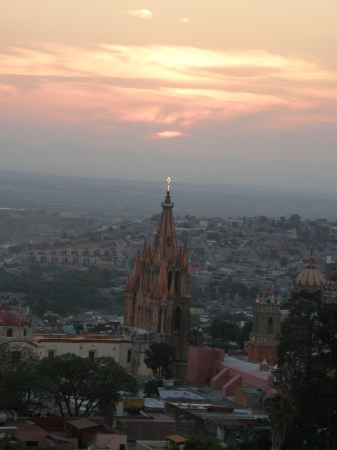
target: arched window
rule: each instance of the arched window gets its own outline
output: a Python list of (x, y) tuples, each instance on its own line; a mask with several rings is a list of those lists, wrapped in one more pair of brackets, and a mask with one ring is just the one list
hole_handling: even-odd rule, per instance
[(172, 271), (169, 271), (168, 273), (167, 288), (169, 292), (171, 287), (172, 283), (172, 280), (173, 276)]
[(165, 308), (164, 312), (163, 325), (163, 331), (165, 334), (166, 330), (166, 321), (167, 315), (167, 311)]
[(161, 328), (162, 314), (162, 310), (160, 307), (158, 317), (157, 332), (159, 333), (161, 332)]
[(269, 316), (267, 327), (267, 332), (271, 334), (273, 333), (273, 319), (270, 317)]
[(6, 337), (12, 337), (13, 335), (13, 329), (9, 328), (8, 328), (6, 332)]
[(179, 271), (178, 270), (175, 274), (175, 290), (174, 288), (175, 294), (180, 294), (180, 292), (181, 276)]
[(173, 326), (174, 331), (180, 331), (181, 327), (181, 309), (178, 305), (175, 310), (174, 319), (174, 328)]

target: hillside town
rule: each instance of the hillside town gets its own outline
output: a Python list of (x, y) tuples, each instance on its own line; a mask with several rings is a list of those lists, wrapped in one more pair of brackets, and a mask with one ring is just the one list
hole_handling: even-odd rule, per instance
[[(108, 414), (98, 401), (89, 408), (84, 395), (78, 404), (74, 393), (58, 402), (47, 396), (31, 396), (22, 410), (16, 411), (14, 397), (0, 399), (0, 442), (44, 448), (141, 449), (182, 448), (189, 439), (214, 439), (225, 447), (235, 449), (257, 436), (269, 435), (271, 424), (264, 401), (277, 395), (276, 375), (278, 359), (276, 350), (282, 323), (292, 311), (290, 299), (307, 291), (310, 298), (319, 292), (326, 303), (335, 305), (337, 301), (336, 252), (336, 224), (323, 219), (309, 221), (295, 214), (288, 217), (221, 218), (173, 217), (169, 185), (161, 213), (148, 219), (130, 220), (110, 224), (107, 217), (100, 218), (44, 217), (43, 231), (34, 228), (31, 234), (7, 231), (6, 241), (1, 242), (0, 358), (6, 359), (6, 344), (19, 359), (36, 358), (36, 364), (42, 361), (76, 363), (79, 372), (83, 360), (93, 365), (105, 358), (110, 358), (134, 378), (134, 384), (119, 390), (113, 402), (113, 414)], [(93, 303), (84, 298), (77, 298), (69, 315), (66, 307), (48, 301), (52, 296), (51, 283), (59, 284), (69, 276), (75, 282), (74, 272), (91, 279)], [(170, 369), (158, 376), (157, 368), (149, 362), (156, 345), (174, 349)], [(41, 212), (28, 211), (2, 212), (8, 223), (23, 224), (26, 219), (37, 221)], [(42, 303), (32, 301), (31, 284), (47, 286)], [(101, 270), (108, 276), (102, 286), (96, 281)], [(59, 293), (59, 304), (66, 297)], [(63, 374), (61, 364), (56, 371)], [(228, 332), (235, 325), (235, 332)]]

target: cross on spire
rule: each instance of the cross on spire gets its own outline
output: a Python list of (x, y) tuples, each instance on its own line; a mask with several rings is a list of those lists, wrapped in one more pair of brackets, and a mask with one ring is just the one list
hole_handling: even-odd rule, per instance
[(171, 178), (169, 175), (167, 178), (167, 192), (170, 192), (170, 188)]

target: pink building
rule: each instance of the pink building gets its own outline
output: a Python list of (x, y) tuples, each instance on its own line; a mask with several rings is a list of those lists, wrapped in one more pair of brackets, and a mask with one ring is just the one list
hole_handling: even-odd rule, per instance
[(187, 381), (196, 383), (199, 385), (208, 385), (215, 389), (221, 389), (223, 396), (234, 396), (235, 390), (242, 387), (259, 388), (266, 391), (267, 395), (271, 394), (273, 387), (273, 376), (269, 370), (261, 370), (261, 365), (252, 363), (232, 357), (224, 357), (224, 351), (220, 349), (189, 347), (189, 353), (187, 375)]

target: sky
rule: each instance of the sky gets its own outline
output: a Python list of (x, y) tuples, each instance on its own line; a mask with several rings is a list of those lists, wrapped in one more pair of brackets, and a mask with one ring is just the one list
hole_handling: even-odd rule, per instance
[(337, 191), (337, 51), (337, 0), (169, 0), (2, 0), (0, 20), (0, 156), (2, 169), (84, 176), (116, 177), (153, 180), (172, 178), (172, 184), (184, 181), (228, 183), (299, 190)]

